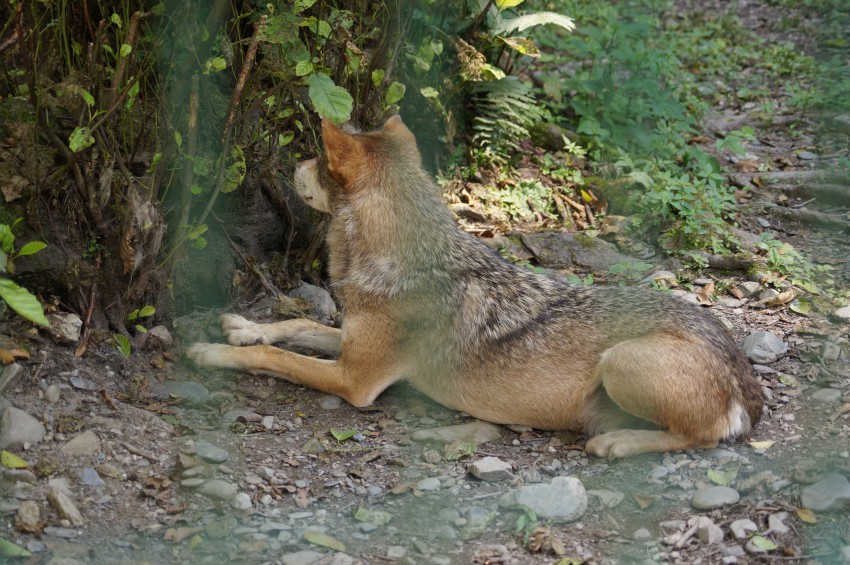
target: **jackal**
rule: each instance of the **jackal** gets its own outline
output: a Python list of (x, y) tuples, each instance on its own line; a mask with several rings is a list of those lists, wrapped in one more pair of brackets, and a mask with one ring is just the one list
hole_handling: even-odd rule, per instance
[[(441, 404), (490, 422), (531, 426), (540, 429), (576, 429), (590, 434), (586, 449), (596, 456), (623, 457), (639, 453), (715, 446), (718, 441), (748, 433), (761, 416), (763, 397), (749, 364), (721, 323), (712, 315), (692, 305), (651, 290), (577, 286), (513, 265), (458, 227), (431, 177), (423, 169), (414, 136), (396, 115), (379, 130), (361, 134), (323, 121), (323, 156), (298, 164), (295, 177), (296, 192), (310, 205), (333, 216), (327, 237), (329, 276), (344, 314), (340, 330), (301, 318), (260, 325), (235, 315), (223, 315), (220, 322), (231, 345), (196, 343), (187, 352), (197, 365), (271, 374), (339, 396), (358, 407), (369, 405), (388, 386), (403, 379)], [(272, 347), (271, 342), (323, 351), (337, 359), (319, 359)]]

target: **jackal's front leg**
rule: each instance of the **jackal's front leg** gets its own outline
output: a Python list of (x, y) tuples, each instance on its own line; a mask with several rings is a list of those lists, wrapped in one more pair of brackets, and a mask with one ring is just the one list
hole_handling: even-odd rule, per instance
[(338, 357), (341, 349), (341, 333), (339, 329), (326, 326), (305, 318), (286, 320), (274, 323), (261, 324), (250, 321), (241, 316), (233, 314), (223, 314), (220, 318), (221, 327), (230, 344), (241, 346), (248, 345), (281, 343), (287, 346), (310, 349), (329, 355)]

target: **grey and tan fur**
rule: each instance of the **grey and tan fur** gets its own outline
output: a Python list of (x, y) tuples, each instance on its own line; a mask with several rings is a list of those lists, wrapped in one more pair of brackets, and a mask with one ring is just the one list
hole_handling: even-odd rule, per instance
[[(542, 429), (581, 429), (592, 435), (586, 449), (597, 456), (622, 457), (638, 453), (715, 446), (719, 440), (748, 433), (762, 413), (762, 393), (745, 358), (718, 319), (694, 306), (650, 290), (573, 286), (510, 264), (458, 227), (433, 181), (422, 168), (414, 137), (398, 117), (391, 118), (380, 131), (349, 134), (327, 121), (323, 123), (324, 157), (299, 164), (295, 187), (308, 204), (333, 216), (327, 239), (330, 277), (345, 317), (339, 330), (301, 319), (259, 325), (234, 315), (222, 316), (222, 327), (231, 345), (198, 343), (187, 352), (198, 365), (272, 374), (340, 396), (355, 406), (367, 406), (389, 385), (404, 380), (446, 406), (495, 423), (527, 425)], [(334, 360), (316, 359), (266, 345), (276, 342), (319, 350), (338, 357)]]

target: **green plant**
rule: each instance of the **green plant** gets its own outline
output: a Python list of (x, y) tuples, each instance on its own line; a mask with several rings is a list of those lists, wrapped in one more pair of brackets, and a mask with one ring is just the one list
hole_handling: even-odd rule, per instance
[(805, 254), (797, 250), (790, 244), (776, 239), (776, 235), (771, 232), (764, 232), (756, 246), (765, 253), (766, 266), (774, 273), (767, 277), (770, 282), (778, 283), (782, 278), (786, 278), (794, 285), (813, 294), (819, 294), (824, 290), (817, 284), (824, 274), (833, 269), (830, 265), (817, 265), (811, 262)]
[[(144, 318), (152, 316), (156, 311), (155, 307), (148, 305), (135, 309), (127, 315), (127, 321), (132, 323)], [(135, 323), (134, 327), (138, 332), (146, 333), (148, 329), (139, 323)]]
[[(5, 277), (0, 277), (0, 298), (12, 309), (25, 318), (35, 323), (45, 326), (50, 325), (44, 314), (43, 307), (36, 297), (27, 290)], [(21, 221), (20, 217), (10, 225), (0, 223), (0, 273), (15, 274), (14, 262), (17, 258), (35, 254), (47, 246), (39, 241), (32, 241), (25, 244), (16, 252), (14, 248), (14, 236), (11, 230)]]
[(522, 536), (524, 545), (528, 543), (529, 537), (539, 525), (539, 522), (535, 512), (529, 508), (524, 506), (519, 508), (521, 512), (516, 522), (516, 532)]

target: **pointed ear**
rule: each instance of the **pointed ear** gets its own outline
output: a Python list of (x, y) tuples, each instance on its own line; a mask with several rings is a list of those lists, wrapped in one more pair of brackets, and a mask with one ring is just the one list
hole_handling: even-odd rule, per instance
[(359, 164), (363, 156), (363, 148), (357, 137), (346, 133), (325, 117), (322, 121), (322, 135), (329, 171), (333, 179), (344, 188), (351, 188)]
[(385, 123), (382, 130), (401, 138), (405, 138), (409, 142), (415, 143), (415, 138), (413, 134), (406, 126), (403, 122), (400, 116), (397, 114), (390, 117)]

